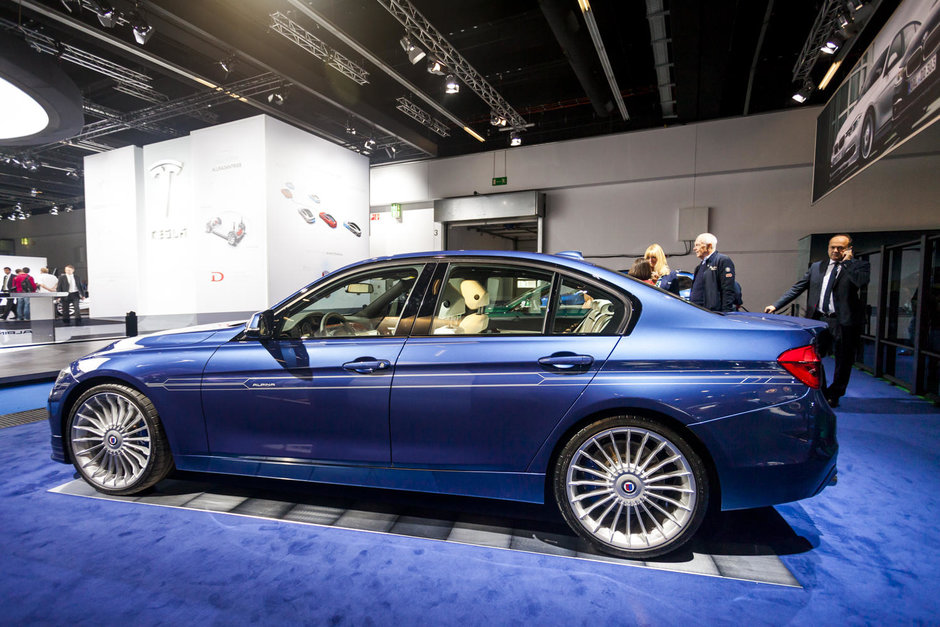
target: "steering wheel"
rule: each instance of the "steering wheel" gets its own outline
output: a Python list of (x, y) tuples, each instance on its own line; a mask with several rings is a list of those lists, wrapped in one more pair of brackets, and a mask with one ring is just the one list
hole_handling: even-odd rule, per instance
[(329, 312), (324, 314), (320, 322), (320, 335), (323, 336), (325, 335), (332, 336), (334, 333), (327, 333), (326, 330), (328, 320), (332, 317), (338, 319), (347, 335), (352, 336), (356, 335), (355, 331), (343, 315), (337, 312)]

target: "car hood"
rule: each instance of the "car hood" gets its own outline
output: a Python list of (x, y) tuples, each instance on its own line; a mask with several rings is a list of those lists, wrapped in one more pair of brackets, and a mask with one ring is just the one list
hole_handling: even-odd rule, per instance
[(163, 348), (189, 346), (206, 342), (223, 343), (230, 340), (244, 329), (245, 321), (237, 321), (200, 325), (181, 329), (167, 330), (120, 340), (109, 346), (100, 352), (125, 351), (147, 348)]

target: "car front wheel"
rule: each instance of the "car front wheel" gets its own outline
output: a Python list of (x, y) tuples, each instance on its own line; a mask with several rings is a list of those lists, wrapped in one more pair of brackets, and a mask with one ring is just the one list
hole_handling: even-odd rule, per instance
[(131, 387), (117, 384), (102, 384), (89, 389), (75, 403), (69, 415), (67, 430), (68, 444), (74, 466), (85, 480), (100, 492), (115, 495), (136, 494), (152, 486), (164, 478), (172, 467), (172, 458), (157, 411), (147, 397)]
[(701, 459), (677, 432), (648, 419), (635, 416), (619, 416), (600, 420), (582, 429), (566, 444), (557, 461), (554, 474), (554, 491), (561, 513), (573, 530), (604, 552), (632, 559), (646, 559), (676, 550), (690, 539), (701, 524), (707, 510), (709, 489), (707, 473)]

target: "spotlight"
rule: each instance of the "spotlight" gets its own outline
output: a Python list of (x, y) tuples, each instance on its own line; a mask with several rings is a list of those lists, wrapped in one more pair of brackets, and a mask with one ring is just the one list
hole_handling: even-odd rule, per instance
[(6, 216), (6, 219), (12, 221), (16, 221), (17, 218), (15, 214), (13, 213), (11, 213)]
[(444, 65), (438, 60), (434, 58), (429, 58), (427, 64), (427, 71), (432, 74), (437, 75), (444, 75)]
[(846, 41), (846, 37), (840, 32), (833, 32), (826, 40), (824, 44), (820, 49), (823, 53), (831, 55), (838, 51)]
[(840, 29), (846, 29), (851, 23), (851, 19), (845, 12), (840, 12), (837, 17), (838, 22)]
[(508, 121), (506, 117), (494, 111), (492, 111), (490, 121), (492, 126), (503, 127), (507, 125)]
[(231, 57), (219, 61), (218, 64), (227, 76), (232, 72), (235, 64), (235, 57)]
[(364, 143), (364, 147), (365, 149), (370, 151), (374, 149), (376, 145), (376, 143), (374, 139), (370, 137), (371, 138), (367, 139)]
[(850, 0), (849, 3), (850, 8), (855, 12), (859, 11), (863, 8), (865, 4), (865, 0)]
[(73, 205), (69, 204), (67, 204), (66, 206), (65, 204), (64, 211), (67, 213), (69, 213), (73, 211)]
[(49, 210), (49, 214), (55, 216), (59, 215), (59, 209), (57, 205), (53, 205)]
[(510, 135), (510, 146), (519, 146), (522, 144), (522, 140), (521, 136), (518, 132), (514, 131)]
[(112, 28), (116, 23), (118, 16), (117, 12), (109, 4), (102, 2), (94, 2), (98, 5), (95, 9), (98, 19), (101, 25), (106, 28)]
[(346, 129), (345, 129), (347, 134), (355, 136), (357, 133), (356, 129), (350, 125), (349, 121), (347, 121), (346, 125)]
[(806, 81), (801, 89), (792, 96), (792, 99), (798, 103), (802, 104), (809, 98), (812, 93), (814, 89), (814, 84), (810, 81)]
[(285, 100), (284, 96), (280, 92), (275, 92), (267, 95), (267, 102), (272, 105), (279, 106), (283, 105)]
[(459, 92), (459, 84), (453, 74), (448, 74), (446, 77), (446, 86), (445, 93), (450, 94), (455, 94)]
[(409, 60), (413, 65), (416, 64), (423, 59), (427, 54), (413, 43), (410, 36), (407, 34), (401, 38), (399, 43), (408, 56)]
[(73, 168), (71, 168), (66, 171), (66, 177), (69, 178), (77, 179), (79, 178), (79, 174), (77, 170)]
[(152, 26), (141, 20), (140, 22), (134, 24), (133, 29), (134, 38), (139, 45), (145, 45), (155, 31)]
[(36, 188), (34, 187), (30, 189), (30, 196), (34, 198), (40, 195), (42, 193)]

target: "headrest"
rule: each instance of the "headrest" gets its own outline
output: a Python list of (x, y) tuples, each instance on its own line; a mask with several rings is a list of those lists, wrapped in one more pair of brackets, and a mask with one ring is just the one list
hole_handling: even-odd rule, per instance
[(441, 300), (441, 307), (437, 317), (445, 319), (458, 317), (464, 315), (466, 312), (465, 302), (459, 291), (453, 286), (448, 283), (444, 289)]
[(487, 292), (483, 286), (477, 281), (473, 280), (463, 280), (460, 285), (460, 290), (465, 302), (466, 307), (471, 310), (482, 308), (489, 304), (489, 297)]

